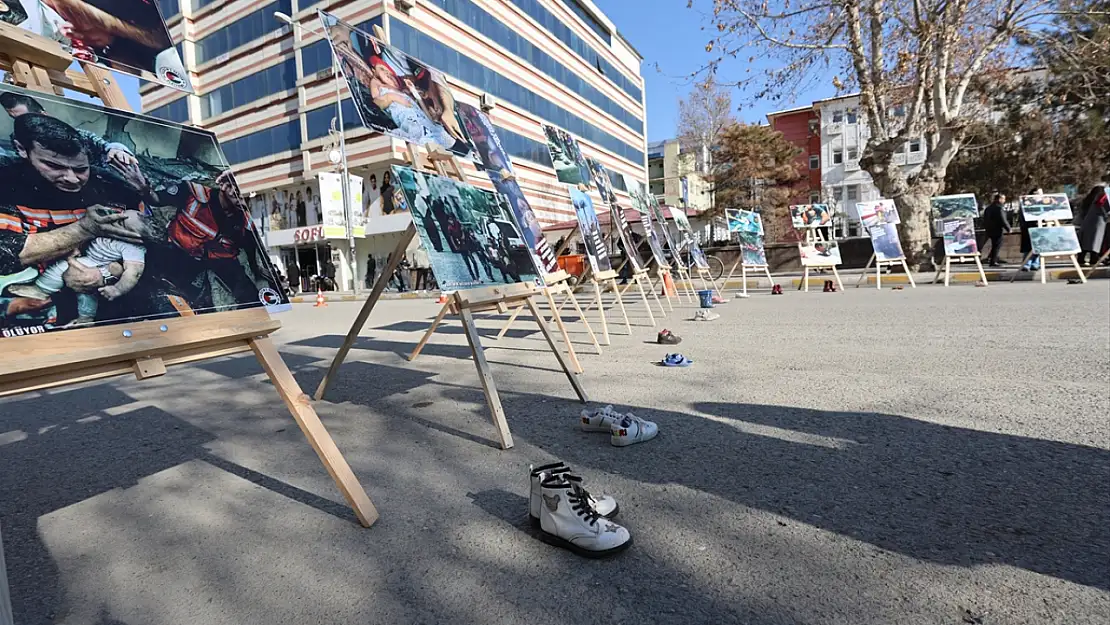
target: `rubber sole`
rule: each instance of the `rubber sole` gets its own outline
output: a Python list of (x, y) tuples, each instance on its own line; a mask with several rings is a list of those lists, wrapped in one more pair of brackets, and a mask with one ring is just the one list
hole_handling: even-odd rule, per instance
[(624, 444), (614, 443), (613, 440), (621, 440), (621, 437), (615, 438), (611, 437), (611, 442), (610, 440), (612, 446), (620, 447), (631, 446), (640, 443), (646, 442), (651, 440), (658, 436), (658, 429), (654, 434), (649, 437), (637, 440)]
[(541, 540), (550, 545), (563, 548), (583, 557), (594, 559), (601, 559), (613, 556), (622, 552), (631, 546), (633, 542), (631, 535), (628, 541), (617, 547), (608, 550), (600, 551), (593, 551), (582, 548), (566, 540), (554, 535), (541, 531)]

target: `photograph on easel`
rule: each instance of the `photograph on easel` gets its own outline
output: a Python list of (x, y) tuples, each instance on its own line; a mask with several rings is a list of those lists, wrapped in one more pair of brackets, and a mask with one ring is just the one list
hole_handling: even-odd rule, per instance
[(14, 25), (19, 25), (27, 21), (29, 15), (22, 5), (20, 0), (0, 0), (0, 21)]
[(742, 257), (742, 263), (746, 265), (767, 265), (764, 240), (764, 235), (760, 233), (751, 231), (740, 231), (738, 234)]
[(323, 11), (317, 11), (319, 17), (348, 86), (356, 109), (363, 124), (368, 129), (386, 134), (419, 146), (434, 144), (460, 157), (472, 160), (476, 158), (471, 142), (457, 116), (455, 101), (443, 74), (330, 14)]
[(494, 187), (509, 203), (521, 228), (526, 243), (535, 256), (536, 265), (547, 273), (552, 273), (559, 270), (554, 251), (542, 233), (542, 228), (526, 196), (513, 176), (513, 168), (510, 157), (503, 148), (496, 130), (486, 114), (469, 104), (459, 103), (456, 109), (472, 141), (481, 164), (485, 168)]
[(570, 187), (570, 194), (577, 218), (580, 232), (592, 270), (595, 274), (613, 270), (604, 242), (599, 222), (590, 196), (575, 187)]
[(705, 254), (695, 241), (690, 241), (689, 246), (690, 255), (694, 265), (699, 269), (704, 270), (709, 270), (710, 266)]
[(954, 195), (938, 196), (930, 199), (930, 206), (933, 220), (973, 219), (979, 216), (978, 200), (974, 194), (958, 194)]
[(0, 19), (57, 42), (78, 61), (85, 61), (104, 68), (136, 76), (176, 89), (192, 93), (192, 87), (180, 56), (173, 43), (157, 2), (129, 0), (4, 0), (3, 4), (11, 11), (13, 6), (21, 6), (18, 12), (0, 12)]
[(1067, 194), (1060, 194), (1031, 195), (1021, 196), (1019, 201), (1024, 221), (1051, 221), (1068, 220), (1074, 218)]
[(904, 255), (895, 224), (884, 224), (868, 228), (868, 232), (873, 245), (876, 261), (887, 261), (901, 259)]
[(901, 223), (900, 221), (896, 206), (893, 200), (887, 199), (881, 199), (876, 201), (860, 202), (856, 204), (856, 209), (861, 223), (864, 228), (869, 228), (882, 225), (895, 224)]
[(677, 253), (677, 248), (669, 229), (662, 208), (654, 195), (649, 193), (646, 197), (647, 204), (654, 220), (659, 224), (659, 228), (663, 234), (663, 240), (672, 253)]
[(793, 227), (796, 229), (802, 229), (813, 228), (830, 225), (831, 223), (831, 213), (828, 206), (824, 204), (809, 204), (805, 205), (791, 205), (789, 209)]
[(642, 215), (646, 214), (649, 209), (649, 205), (647, 197), (647, 189), (642, 182), (638, 181), (628, 186), (632, 205), (632, 208)]
[(842, 264), (841, 254), (837, 241), (812, 241), (799, 244), (801, 259), (802, 266), (834, 266)]
[(649, 245), (649, 247), (656, 262), (660, 266), (668, 266), (667, 260), (655, 228), (653, 225), (651, 213), (648, 209), (641, 214), (641, 220)]
[(729, 232), (748, 232), (762, 235), (764, 232), (762, 218), (758, 212), (754, 211), (735, 209), (729, 209), (725, 210)]
[(580, 184), (591, 185), (591, 179), (590, 168), (575, 138), (567, 131), (548, 125), (543, 125), (543, 131), (545, 135), (548, 148), (558, 180), (563, 183), (574, 185)]
[(978, 253), (978, 248), (973, 219), (950, 219), (942, 222), (941, 229), (946, 257), (947, 256), (974, 255)]
[(638, 247), (634, 242), (630, 225), (626, 220), (624, 208), (614, 201), (610, 203), (610, 220), (611, 228), (614, 224), (618, 233), (620, 246), (624, 251), (634, 271), (639, 271), (643, 269), (645, 264), (639, 253)]
[(591, 173), (593, 182), (604, 202), (609, 203), (616, 201), (616, 197), (612, 185), (607, 168), (599, 162), (587, 156), (586, 160)]
[(406, 167), (394, 165), (392, 171), (401, 190), (430, 261), (435, 278), (442, 289), (449, 291), (523, 282), (542, 285), (532, 252), (528, 248), (508, 202), (497, 194), (448, 178), (416, 171)]
[(1080, 252), (1080, 246), (1075, 228), (1071, 226), (1060, 226), (1056, 227), (1029, 228), (1031, 248), (1034, 252), (1042, 256), (1052, 256), (1076, 254)]
[(9, 113), (0, 117), (0, 325), (5, 336), (263, 306), (279, 311), (289, 305), (249, 214), (248, 208), (213, 134), (202, 130), (0, 84), (0, 101)]

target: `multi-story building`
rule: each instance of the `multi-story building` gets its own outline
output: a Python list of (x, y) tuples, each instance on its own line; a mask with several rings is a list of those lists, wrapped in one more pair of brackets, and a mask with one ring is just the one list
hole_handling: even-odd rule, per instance
[[(364, 180), (362, 209), (368, 220), (365, 237), (356, 238), (353, 251), (346, 236), (328, 240), (320, 228), (318, 172), (337, 170), (327, 155), (335, 145), (336, 91), (331, 50), (321, 34), (316, 9), (323, 9), (367, 31), (378, 25), (392, 45), (446, 74), (457, 101), (485, 107), (513, 159), (517, 177), (542, 222), (555, 223), (574, 215), (566, 186), (557, 182), (541, 128), (544, 123), (564, 128), (577, 137), (585, 153), (610, 168), (619, 197), (626, 202), (627, 181), (646, 181), (646, 123), (640, 54), (618, 33), (616, 26), (588, 0), (182, 0), (159, 0), (197, 95), (189, 95), (150, 83), (140, 89), (143, 111), (170, 121), (191, 123), (215, 132), (245, 194), (251, 197), (253, 216), (265, 234), (271, 257), (284, 268), (296, 261), (304, 275), (312, 275), (330, 256), (342, 288), (364, 283), (368, 257), (380, 268), (410, 221), (408, 214), (382, 215), (380, 193), (390, 166), (405, 163), (403, 142), (362, 128), (345, 84), (341, 88), (347, 159), (351, 172)], [(487, 176), (465, 163), (469, 183), (491, 190)], [(275, 18), (275, 11), (292, 16), (296, 29)]]
[(699, 212), (711, 208), (713, 203), (712, 188), (709, 182), (698, 172), (698, 161), (696, 154), (681, 151), (679, 140), (672, 139), (648, 144), (648, 167), (649, 189), (662, 205), (685, 207)]
[(782, 133), (785, 139), (800, 149), (797, 161), (799, 169), (806, 172), (806, 176), (796, 184), (797, 192), (791, 201), (796, 204), (813, 203), (820, 203), (822, 181), (821, 176), (821, 132), (820, 119), (816, 110), (812, 105), (768, 114), (767, 118), (772, 129)]

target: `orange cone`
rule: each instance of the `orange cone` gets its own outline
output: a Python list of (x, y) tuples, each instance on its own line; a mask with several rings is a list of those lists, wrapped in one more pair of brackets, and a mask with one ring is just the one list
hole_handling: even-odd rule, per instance
[(439, 304), (443, 304), (447, 303), (448, 298), (447, 297), (446, 293), (445, 293), (441, 291), (441, 293), (436, 303)]
[(662, 295), (667, 296), (676, 296), (677, 292), (672, 278), (669, 273), (663, 273), (663, 281), (664, 287)]
[(327, 305), (322, 291), (318, 289), (316, 300), (314, 307), (326, 307)]

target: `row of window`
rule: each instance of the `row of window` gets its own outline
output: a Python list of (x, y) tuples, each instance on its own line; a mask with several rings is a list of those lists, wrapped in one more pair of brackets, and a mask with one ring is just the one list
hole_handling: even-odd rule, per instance
[[(332, 119), (336, 117), (336, 110), (333, 102), (307, 112), (305, 116), (306, 124), (307, 140), (311, 141), (328, 135), (331, 129)], [(347, 98), (342, 101), (343, 124), (344, 130), (349, 130), (362, 127), (362, 122), (351, 98)]]
[(291, 58), (238, 80), (222, 86), (200, 97), (202, 119), (214, 116), (269, 95), (295, 89), (297, 78), (295, 58)]
[(295, 118), (285, 123), (221, 143), (226, 158), (229, 164), (233, 165), (282, 152), (300, 150), (301, 136), (299, 118)]
[(587, 122), (580, 117), (523, 87), (517, 83), (482, 65), (453, 49), (444, 45), (398, 20), (391, 22), (391, 36), (393, 45), (432, 66), (437, 68), (470, 84), (475, 85), (503, 100), (566, 129), (571, 133), (605, 148), (637, 164), (644, 163), (643, 145), (633, 146)]
[[(311, 76), (321, 70), (333, 67), (333, 54), (328, 40), (322, 39), (300, 48), (302, 60), (302, 76)], [(380, 15), (355, 25), (358, 29), (371, 34), (375, 25), (382, 27), (382, 16)]]
[(249, 14), (200, 40), (195, 43), (197, 65), (202, 64), (243, 45), (260, 38), (269, 33), (287, 27), (273, 16), (275, 12), (292, 13), (291, 0), (276, 0), (268, 5)]
[(164, 120), (177, 123), (186, 123), (189, 121), (188, 100), (187, 95), (167, 104), (151, 110), (145, 114)]
[(556, 37), (567, 45), (592, 66), (596, 67), (600, 72), (639, 102), (642, 98), (641, 89), (630, 79), (625, 76), (620, 70), (603, 58), (590, 45), (580, 38), (564, 23), (541, 4), (539, 0), (509, 0)]
[[(853, 163), (859, 159), (858, 147), (850, 147), (846, 149), (836, 148), (831, 150), (832, 162), (835, 165), (843, 164), (846, 160)], [(913, 154), (921, 152), (922, 146), (920, 139), (915, 139), (908, 142), (906, 149), (907, 154)], [(815, 154), (809, 156), (809, 166), (812, 171), (820, 168), (820, 156)]]
[(168, 20), (181, 12), (180, 7), (179, 0), (158, 0), (159, 7), (164, 20)]
[(643, 133), (643, 122), (640, 117), (624, 108), (589, 84), (576, 74), (505, 24), (469, 0), (428, 0), (454, 17), (547, 75), (610, 114), (638, 133)]
[(561, 0), (567, 6), (578, 16), (608, 44), (611, 45), (612, 40), (610, 31), (598, 20), (591, 14), (576, 0)]
[[(833, 123), (840, 123), (846, 120), (848, 124), (855, 124), (860, 120), (856, 110), (851, 109), (849, 110), (842, 110), (834, 111), (831, 118)], [(889, 111), (890, 116), (895, 117), (905, 117), (906, 113), (906, 109), (904, 104), (896, 104)]]

